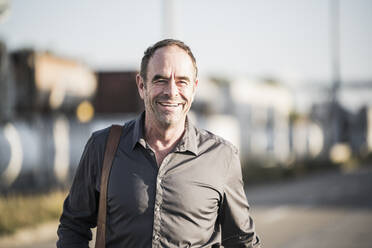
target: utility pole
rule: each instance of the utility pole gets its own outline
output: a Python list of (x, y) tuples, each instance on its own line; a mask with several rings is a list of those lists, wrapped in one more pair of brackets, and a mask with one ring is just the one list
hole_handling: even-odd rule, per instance
[(175, 6), (176, 4), (176, 0), (163, 0), (163, 24), (162, 37), (165, 38), (175, 38), (176, 33), (176, 10)]
[(340, 116), (340, 107), (338, 98), (341, 81), (340, 68), (340, 4), (339, 0), (330, 0), (330, 43), (331, 59), (332, 81), (332, 85), (330, 94), (331, 100), (330, 112), (331, 124), (331, 131), (332, 135), (331, 140), (331, 145), (337, 144), (340, 140), (340, 122), (339, 124)]
[(341, 81), (340, 70), (340, 16), (339, 18), (340, 13), (339, 0), (330, 0), (330, 31), (331, 37), (330, 35), (330, 40), (332, 71), (332, 101), (337, 101), (337, 96), (340, 86)]

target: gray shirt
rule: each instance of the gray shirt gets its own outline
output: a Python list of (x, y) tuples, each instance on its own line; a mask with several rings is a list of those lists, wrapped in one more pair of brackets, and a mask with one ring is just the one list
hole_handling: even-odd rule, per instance
[[(259, 242), (254, 230), (254, 225), (249, 213), (249, 207), (244, 193), (239, 156), (235, 147), (223, 139), (209, 132), (198, 129), (187, 121), (184, 135), (173, 151), (167, 155), (160, 166), (157, 165), (154, 153), (144, 139), (143, 131), (144, 121), (144, 113), (136, 120), (130, 121), (124, 128), (110, 174), (108, 187), (107, 210), (106, 248), (141, 247), (219, 247), (222, 243), (223, 247), (258, 247)], [(90, 229), (96, 226), (101, 171), (104, 151), (109, 128), (94, 133), (86, 145), (69, 194), (65, 201), (58, 231), (57, 247), (61, 248), (88, 247), (88, 241), (92, 238)]]

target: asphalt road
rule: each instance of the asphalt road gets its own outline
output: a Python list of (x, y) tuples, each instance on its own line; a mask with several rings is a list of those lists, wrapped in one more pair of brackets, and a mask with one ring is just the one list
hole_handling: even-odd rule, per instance
[(256, 228), (265, 247), (272, 248), (308, 248), (312, 247), (323, 248), (372, 248), (372, 167), (366, 167), (349, 173), (333, 172), (314, 175), (289, 181), (262, 186), (257, 186), (247, 190), (247, 197), (252, 207), (251, 211), (256, 224)]
[[(251, 212), (256, 224), (256, 228), (265, 248), (308, 248), (312, 247), (323, 248), (372, 248), (372, 167), (370, 166), (347, 173), (331, 172), (316, 174), (292, 180), (265, 185), (252, 186), (247, 189), (247, 196), (251, 206)], [(54, 248), (56, 239), (55, 232), (58, 223), (51, 223), (39, 234), (40, 238), (27, 245), (23, 242), (14, 242), (14, 245), (8, 242), (5, 246), (0, 243), (0, 247), (15, 248)]]

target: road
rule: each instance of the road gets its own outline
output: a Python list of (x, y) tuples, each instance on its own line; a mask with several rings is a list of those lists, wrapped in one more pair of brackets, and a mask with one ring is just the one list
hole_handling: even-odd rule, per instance
[(372, 167), (367, 167), (349, 173), (333, 172), (314, 175), (285, 182), (281, 182), (269, 185), (253, 187), (247, 190), (247, 196), (252, 208), (252, 214), (256, 223), (256, 228), (261, 237), (264, 247), (273, 248), (308, 248), (312, 247), (323, 248), (330, 248), (334, 247), (341, 248), (372, 248)]
[[(252, 207), (251, 212), (256, 224), (256, 228), (265, 248), (308, 248), (312, 247), (323, 248), (330, 248), (334, 247), (341, 248), (372, 248), (372, 238), (372, 167), (370, 166), (347, 173), (333, 172), (320, 173), (283, 182), (272, 183), (268, 185), (261, 185), (251, 186), (246, 190), (248, 199)], [(50, 248), (55, 247), (55, 235), (56, 223), (44, 228), (53, 234), (43, 238), (38, 242), (34, 241), (30, 244), (25, 245), (25, 242), (12, 245), (8, 244), (0, 247), (15, 248)]]

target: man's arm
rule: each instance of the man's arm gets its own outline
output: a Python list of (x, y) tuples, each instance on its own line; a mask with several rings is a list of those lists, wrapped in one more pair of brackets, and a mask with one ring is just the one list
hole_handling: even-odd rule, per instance
[(249, 207), (244, 190), (244, 187), (242, 178), (241, 165), (237, 151), (233, 150), (229, 167), (229, 171), (226, 180), (224, 191), (224, 197), (220, 212), (222, 233), (222, 245), (225, 247), (260, 247), (260, 243), (255, 231), (254, 224), (249, 212)]
[(94, 142), (94, 137), (92, 136), (89, 140), (86, 145), (77, 170), (69, 194), (64, 203), (63, 212), (60, 218), (60, 224), (57, 232), (59, 239), (57, 242), (57, 248), (88, 248), (88, 243), (92, 238), (92, 234), (90, 228), (96, 227), (98, 202), (99, 196), (95, 186), (96, 185), (97, 165), (99, 157)]

